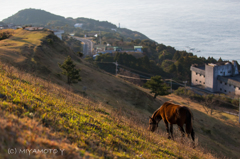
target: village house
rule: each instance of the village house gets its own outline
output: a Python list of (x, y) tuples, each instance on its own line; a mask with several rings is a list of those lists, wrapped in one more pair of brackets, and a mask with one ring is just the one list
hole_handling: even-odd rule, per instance
[(26, 27), (23, 29), (30, 31), (39, 31), (44, 29), (44, 27)]
[(95, 49), (97, 53), (101, 53), (103, 54), (107, 53), (120, 52), (124, 53), (124, 52), (128, 53), (126, 52), (136, 52), (143, 53), (142, 48), (142, 46), (134, 46), (134, 48), (126, 47), (113, 46), (109, 46), (97, 45), (97, 47)]
[(76, 28), (82, 28), (83, 24), (81, 23), (77, 23), (73, 26)]
[(238, 69), (238, 65), (236, 61), (228, 62), (230, 61), (222, 61), (224, 62), (219, 62), (215, 64), (211, 63), (203, 65), (199, 65), (193, 64), (190, 69), (191, 71), (191, 85), (204, 87), (205, 89), (211, 92), (218, 93), (230, 94), (235, 95), (240, 95), (240, 75)]
[(144, 52), (142, 50), (142, 46), (134, 46), (134, 51), (137, 52)]

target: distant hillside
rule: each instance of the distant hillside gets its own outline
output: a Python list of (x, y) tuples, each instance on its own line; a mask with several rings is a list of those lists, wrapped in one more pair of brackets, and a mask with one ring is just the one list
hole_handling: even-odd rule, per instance
[(0, 21), (0, 25), (3, 25), (1, 26), (6, 25), (5, 23), (1, 22)]
[[(15, 30), (10, 29), (6, 30), (2, 30), (5, 32), (9, 32), (13, 35), (9, 38), (0, 41), (0, 61), (19, 67), (27, 71), (34, 71), (39, 74), (43, 73), (46, 74), (50, 73), (50, 67), (54, 70), (59, 70), (58, 66), (55, 67), (56, 62), (60, 62), (58, 60), (63, 58), (69, 55), (76, 59), (76, 56), (72, 50), (68, 47), (57, 37), (50, 31), (28, 31), (20, 29)], [(56, 61), (53, 61), (54, 58)]]
[[(119, 34), (126, 39), (128, 38), (135, 39), (149, 39), (148, 37), (136, 31), (132, 31), (128, 29), (119, 29), (118, 30), (116, 25), (106, 21), (102, 21), (86, 18), (81, 17), (74, 19), (70, 17), (66, 18), (62, 16), (56, 15), (46, 11), (38, 9), (24, 9), (9, 17), (3, 20), (2, 22), (7, 23), (12, 23), (18, 25), (27, 25), (42, 26), (53, 29), (54, 28), (62, 29), (69, 33), (76, 32), (81, 34), (85, 34), (92, 31), (98, 31), (96, 32), (102, 31), (109, 32), (114, 37), (116, 33)], [(82, 23), (83, 25), (82, 29), (76, 28), (73, 25), (77, 23)], [(111, 29), (117, 29), (117, 31), (117, 32), (112, 31)]]
[(71, 20), (76, 23), (80, 23), (84, 24), (83, 27), (85, 29), (93, 30), (100, 29), (106, 29), (117, 28), (117, 26), (109, 22), (105, 21), (100, 21), (92, 19), (80, 17), (80, 18), (75, 19)]
[(51, 13), (47, 12), (43, 10), (37, 9), (26, 9), (18, 12), (10, 17), (7, 18), (2, 21), (5, 23), (11, 23), (19, 25), (31, 24), (34, 25), (45, 25), (49, 22), (54, 21), (65, 21), (65, 18), (61, 16), (55, 15)]

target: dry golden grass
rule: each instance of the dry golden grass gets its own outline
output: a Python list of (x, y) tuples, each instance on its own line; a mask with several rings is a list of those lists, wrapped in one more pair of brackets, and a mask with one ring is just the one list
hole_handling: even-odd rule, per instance
[[(197, 148), (196, 150), (192, 149), (188, 140), (186, 140), (186, 145), (167, 139), (157, 133), (151, 133), (146, 130), (146, 125), (142, 115), (138, 112), (136, 116), (135, 111), (139, 112), (137, 108), (128, 109), (123, 104), (120, 110), (106, 104), (91, 100), (50, 82), (34, 77), (30, 74), (26, 74), (11, 67), (1, 66), (0, 81), (0, 93), (7, 97), (0, 101), (0, 105), (2, 116), (2, 128), (4, 135), (2, 145), (0, 152), (3, 157), (24, 158), (27, 156), (29, 158), (41, 157), (52, 158), (51, 155), (34, 154), (30, 155), (8, 155), (8, 148), (27, 149), (65, 149), (64, 155), (53, 156), (55, 157), (70, 158), (74, 157), (79, 158), (83, 156), (89, 156), (92, 158), (112, 158), (116, 157), (123, 158), (149, 158), (214, 158), (211, 154), (207, 153), (204, 154), (201, 149)], [(125, 83), (126, 85), (131, 86), (130, 84)]]

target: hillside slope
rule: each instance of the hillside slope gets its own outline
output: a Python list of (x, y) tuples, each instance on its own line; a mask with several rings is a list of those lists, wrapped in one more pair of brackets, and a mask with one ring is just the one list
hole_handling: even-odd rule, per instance
[[(141, 155), (145, 158), (215, 158), (207, 153), (211, 152), (219, 157), (226, 156), (230, 158), (236, 158), (240, 155), (238, 151), (240, 143), (238, 138), (240, 130), (236, 117), (215, 111), (212, 117), (207, 114), (199, 103), (189, 102), (189, 100), (173, 95), (162, 97), (158, 100), (154, 100), (147, 90), (133, 85), (104, 72), (98, 68), (80, 59), (60, 40), (48, 31), (37, 31), (32, 32), (19, 29), (14, 31), (12, 29), (13, 34), (10, 38), (0, 41), (0, 58), (1, 62), (0, 73), (0, 105), (2, 126), (0, 128), (4, 135), (3, 147), (0, 151), (3, 156), (7, 156), (6, 150), (9, 146), (21, 148), (54, 148), (61, 149), (66, 147), (66, 155), (62, 158), (69, 158), (69, 156), (74, 156), (79, 159), (81, 156), (104, 157), (114, 158), (116, 156), (124, 158), (133, 158)], [(189, 106), (193, 112), (194, 116), (194, 127), (199, 145), (195, 151), (188, 146), (190, 140), (186, 139), (187, 145), (180, 144), (180, 133), (174, 129), (176, 141), (166, 140), (165, 127), (162, 121), (159, 125), (160, 133), (150, 133), (145, 130), (148, 124), (148, 116), (152, 114), (163, 102), (171, 99), (173, 102)], [(72, 86), (66, 85), (66, 78), (60, 74), (58, 63), (62, 63), (69, 54), (80, 69), (81, 67), (81, 73), (82, 81)], [(10, 142), (6, 142), (8, 138), (12, 138)], [(9, 66), (14, 65), (18, 70)], [(23, 73), (27, 70), (30, 74)], [(34, 123), (32, 127), (30, 123)], [(23, 132), (19, 132), (20, 128)], [(42, 130), (38, 132), (35, 130)], [(37, 136), (36, 140), (33, 139)]]
[[(55, 154), (57, 157), (68, 158), (80, 158), (84, 156), (94, 158), (112, 158), (116, 157), (123, 158), (132, 158), (141, 156), (144, 158), (174, 158), (178, 157), (189, 158), (213, 158), (208, 154), (204, 154), (187, 146), (182, 145), (167, 139), (155, 133), (150, 135), (143, 123), (139, 121), (139, 115), (128, 118), (123, 110), (115, 110), (102, 103), (96, 103), (88, 99), (73, 93), (56, 85), (24, 73), (13, 68), (8, 68), (1, 64), (0, 71), (1, 80), (0, 85), (0, 91), (1, 97), (0, 101), (1, 127), (0, 127), (3, 138), (1, 142), (0, 156), (9, 158), (8, 148), (26, 149), (57, 149), (59, 153)], [(25, 158), (28, 154), (17, 154), (9, 155), (14, 158)], [(45, 154), (37, 153), (33, 153), (27, 158), (43, 157)], [(53, 154), (46, 154), (46, 158), (51, 158)], [(64, 150), (63, 154), (58, 150)]]
[[(2, 30), (2, 32), (7, 31), (11, 32), (13, 34), (10, 38), (0, 41), (0, 59), (1, 61), (18, 67), (27, 71), (33, 71), (38, 74), (41, 73), (46, 74), (50, 73), (49, 67), (53, 65), (52, 59), (58, 60), (63, 58), (69, 55), (75, 59), (77, 58), (72, 50), (68, 47), (57, 37), (50, 31), (46, 30), (42, 31), (29, 31), (21, 29), (15, 30), (10, 29), (6, 30)], [(55, 71), (55, 67), (51, 69)]]
[[(185, 146), (175, 141), (169, 140), (157, 133), (150, 133), (146, 130), (149, 112), (153, 112), (162, 102), (158, 100), (153, 100), (151, 96), (141, 90), (137, 87), (104, 72), (79, 59), (65, 45), (50, 32), (46, 31), (42, 32), (28, 32), (24, 30), (16, 30), (10, 38), (0, 41), (1, 56), (0, 77), (0, 94), (1, 132), (3, 136), (0, 151), (1, 157), (9, 158), (8, 149), (10, 148), (47, 149), (66, 149), (64, 155), (58, 154), (58, 157), (67, 158), (80, 158), (83, 156), (89, 156), (93, 158), (142, 158), (215, 158), (211, 155), (202, 152), (198, 149), (194, 150), (186, 144)], [(59, 74), (58, 62), (62, 63), (69, 54), (81, 70), (82, 82), (71, 87), (65, 84), (66, 79)], [(28, 158), (41, 157), (42, 153), (29, 155)], [(25, 158), (26, 155), (12, 155), (12, 158)], [(20, 69), (16, 69), (9, 66), (12, 64)], [(25, 74), (25, 69), (33, 75)], [(46, 158), (51, 158), (51, 154), (46, 154)], [(40, 70), (43, 66), (47, 70)], [(25, 47), (28, 49), (26, 54)], [(37, 75), (42, 78), (34, 77)], [(188, 143), (189, 139), (184, 142)], [(81, 87), (85, 87), (84, 91)]]

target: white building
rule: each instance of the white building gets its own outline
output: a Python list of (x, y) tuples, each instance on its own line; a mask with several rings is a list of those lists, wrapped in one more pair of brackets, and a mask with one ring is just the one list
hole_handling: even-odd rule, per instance
[(64, 32), (64, 30), (53, 30), (54, 34), (62, 40), (62, 35)]
[(230, 94), (240, 95), (240, 75), (238, 70), (238, 66), (236, 61), (229, 62), (227, 61), (223, 61), (225, 62), (220, 62), (215, 64), (209, 63), (211, 64), (206, 64), (202, 66), (192, 65), (190, 69), (191, 71), (191, 84), (194, 85), (198, 85), (202, 86), (207, 90), (208, 90), (212, 92)]
[(81, 23), (77, 23), (73, 26), (76, 28), (82, 28), (83, 24)]
[(26, 27), (23, 29), (30, 31), (40, 31), (44, 29), (44, 27)]

